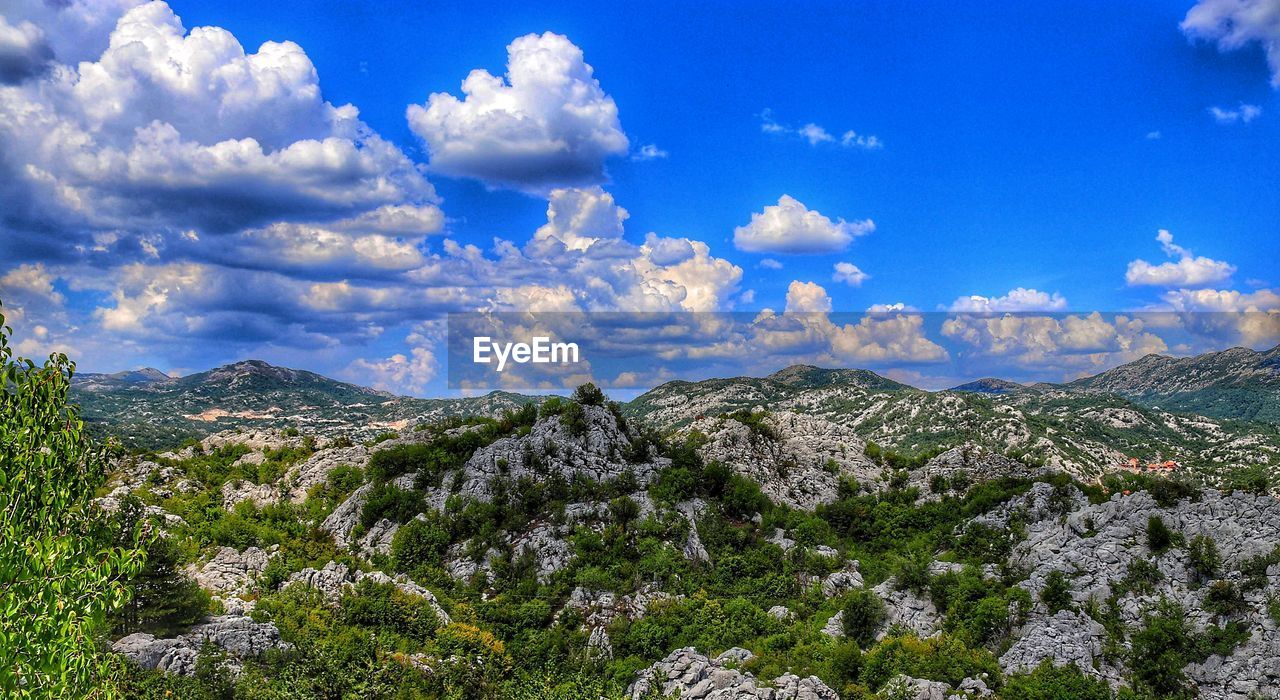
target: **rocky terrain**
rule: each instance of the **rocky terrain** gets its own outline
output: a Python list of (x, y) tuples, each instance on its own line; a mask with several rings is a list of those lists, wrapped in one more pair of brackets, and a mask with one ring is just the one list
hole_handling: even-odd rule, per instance
[[(136, 509), (182, 557), (169, 585), (192, 580), (207, 601), (191, 621), (165, 633), (145, 622), (125, 624), (110, 645), (146, 679), (182, 697), (219, 673), (233, 686), (284, 688), (285, 678), (313, 678), (299, 697), (374, 687), (385, 676), (408, 697), (524, 697), (515, 690), (550, 681), (579, 693), (552, 697), (781, 699), (1052, 697), (1063, 684), (1097, 693), (1246, 700), (1280, 693), (1280, 506), (1265, 476), (1218, 489), (1213, 478), (1250, 466), (1232, 455), (1250, 454), (1269, 467), (1275, 444), (1264, 429), (1157, 411), (1114, 397), (1071, 398), (1060, 388), (1008, 393), (921, 392), (863, 373), (799, 367), (762, 380), (739, 379), (663, 386), (623, 407), (590, 390), (489, 416), (431, 418), (358, 442), (347, 433), (259, 427), (215, 432), (178, 449), (123, 457), (97, 502), (108, 515)], [(1119, 468), (1121, 457), (1140, 447), (1217, 465), (1136, 473)], [(356, 649), (365, 660), (330, 678), (336, 649)]]

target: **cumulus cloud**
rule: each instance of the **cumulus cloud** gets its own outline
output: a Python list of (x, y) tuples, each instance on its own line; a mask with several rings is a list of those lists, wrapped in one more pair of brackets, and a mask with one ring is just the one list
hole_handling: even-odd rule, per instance
[(434, 355), (429, 349), (422, 347), (412, 347), (409, 355), (397, 353), (380, 360), (370, 360), (363, 358), (358, 358), (349, 365), (343, 373), (347, 378), (382, 390), (400, 394), (423, 394), (427, 389), (428, 383), (437, 375), (439, 364)]
[[(315, 68), (301, 47), (291, 42), (266, 42), (254, 53), (247, 53), (232, 34), (215, 26), (188, 31), (165, 3), (153, 1), (122, 12), (100, 55), (74, 65), (61, 63), (45, 77), (0, 89), (0, 195), (7, 204), (0, 217), (11, 253), (65, 255), (109, 247), (94, 238), (103, 234), (125, 253), (141, 248), (143, 237), (184, 235), (187, 230), (222, 233), (283, 220), (321, 221), (362, 216), (386, 206), (435, 207), (436, 193), (405, 154), (364, 125), (352, 105), (334, 106), (322, 98)], [(89, 6), (74, 4), (56, 14), (60, 19)], [(96, 16), (72, 27), (95, 26), (103, 20)]]
[(783, 194), (776, 205), (765, 206), (761, 212), (753, 213), (749, 224), (735, 228), (734, 243), (739, 250), (750, 252), (764, 252), (780, 254), (818, 254), (839, 252), (845, 249), (854, 238), (874, 231), (875, 225), (871, 219), (851, 222), (840, 219), (835, 221), (815, 210), (808, 209), (805, 205), (789, 195)]
[(1247, 293), (1231, 290), (1206, 289), (1190, 290), (1170, 290), (1163, 295), (1164, 301), (1177, 312), (1182, 327), (1205, 338), (1256, 347), (1269, 348), (1280, 342), (1280, 289), (1262, 289)]
[(956, 312), (984, 313), (1003, 312), (1048, 311), (1062, 310), (1067, 308), (1067, 299), (1057, 292), (1049, 293), (1033, 289), (1018, 287), (1001, 296), (991, 297), (972, 295), (958, 298), (950, 305), (949, 310)]
[(1233, 51), (1255, 43), (1264, 51), (1271, 73), (1271, 86), (1280, 88), (1280, 6), (1272, 0), (1200, 0), (1189, 11), (1179, 26), (1189, 38), (1215, 42), (1220, 51)]
[(1177, 259), (1156, 265), (1140, 259), (1129, 263), (1126, 273), (1126, 282), (1131, 286), (1202, 287), (1224, 281), (1236, 272), (1236, 267), (1228, 263), (1207, 258), (1194, 256), (1191, 251), (1175, 244), (1171, 232), (1161, 229), (1156, 237), (1166, 256)]
[(1208, 108), (1208, 112), (1218, 124), (1225, 125), (1240, 123), (1248, 124), (1262, 115), (1262, 108), (1256, 105), (1241, 103), (1234, 109), (1215, 106)]
[(867, 150), (876, 150), (882, 148), (883, 144), (877, 136), (859, 133), (852, 130), (847, 130), (837, 136), (822, 126), (815, 123), (807, 123), (799, 127), (794, 127), (782, 124), (774, 120), (771, 109), (764, 109), (761, 114), (761, 130), (765, 133), (795, 137), (806, 142), (811, 146), (816, 147), (823, 144), (830, 144), (844, 148)]
[(870, 277), (855, 265), (847, 262), (840, 262), (835, 264), (834, 271), (833, 280), (850, 286), (857, 287)]
[(446, 175), (479, 179), (491, 185), (541, 193), (557, 187), (602, 183), (606, 158), (626, 154), (630, 143), (621, 128), (615, 101), (603, 91), (581, 49), (564, 36), (549, 32), (519, 37), (508, 46), (507, 76), (499, 77), (477, 68), (461, 84), (462, 100), (448, 93), (433, 93), (423, 105), (409, 105), (406, 114), (411, 130), (423, 140), (429, 152), (431, 169)]
[[(949, 356), (946, 350), (928, 338), (924, 331), (924, 319), (920, 314), (898, 313), (859, 315), (855, 322), (842, 323), (832, 319), (832, 300), (824, 288), (814, 283), (797, 281), (789, 285), (783, 314), (765, 310), (754, 319), (747, 330), (748, 347), (756, 354), (776, 362), (779, 358), (825, 365), (847, 366), (862, 363), (877, 364), (895, 362), (919, 363), (945, 361)], [(728, 351), (741, 356), (741, 345), (732, 345)]]
[(1008, 313), (999, 316), (966, 314), (947, 319), (942, 326), (942, 335), (968, 345), (967, 354), (982, 357), (1003, 357), (1022, 367), (1036, 369), (1059, 367), (1075, 374), (1094, 371), (1137, 359), (1147, 354), (1167, 351), (1167, 346), (1160, 337), (1147, 331), (1144, 320), (1119, 314), (1109, 320), (1096, 311), (1088, 315), (1035, 315)]
[(617, 239), (623, 235), (623, 223), (630, 215), (625, 209), (616, 205), (613, 196), (595, 185), (586, 189), (564, 188), (555, 189), (550, 193), (547, 211), (547, 222), (535, 232), (535, 241), (557, 241), (570, 250), (585, 250), (600, 239)]
[(15, 84), (43, 73), (52, 65), (53, 52), (40, 28), (30, 21), (24, 20), (13, 23), (0, 14), (0, 84)]
[(758, 268), (773, 270), (779, 270), (783, 268), (783, 264), (778, 260), (770, 258), (762, 258), (757, 264)]

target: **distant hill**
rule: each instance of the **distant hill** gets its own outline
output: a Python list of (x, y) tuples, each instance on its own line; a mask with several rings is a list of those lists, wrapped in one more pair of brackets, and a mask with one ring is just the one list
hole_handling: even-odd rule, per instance
[(75, 376), (72, 386), (74, 398), (82, 407), (82, 415), (92, 429), (120, 437), (130, 446), (148, 448), (164, 447), (223, 430), (237, 428), (294, 427), (317, 434), (346, 434), (361, 438), (409, 427), (416, 423), (442, 417), (469, 415), (492, 415), (537, 399), (512, 393), (494, 392), (481, 397), (458, 399), (418, 399), (342, 382), (308, 371), (275, 366), (259, 360), (247, 360), (174, 379), (154, 369)]
[(1261, 352), (1239, 347), (1192, 357), (1176, 358), (1153, 354), (1097, 375), (1063, 385), (1064, 390), (1085, 393), (1109, 393), (1123, 396), (1145, 406), (1176, 412), (1194, 413), (1212, 417), (1276, 423), (1280, 423), (1280, 346)]
[(1011, 381), (994, 378), (981, 378), (949, 389), (948, 391), (998, 395), (1009, 394), (1026, 389), (1026, 386)]
[(933, 392), (916, 389), (864, 370), (827, 370), (797, 365), (768, 376), (669, 382), (639, 396), (624, 407), (628, 414), (663, 430), (708, 430), (708, 419), (719, 420), (741, 410), (767, 410), (792, 431), (786, 437), (836, 450), (859, 449), (855, 441), (867, 441), (904, 455), (925, 456), (966, 443), (1090, 478), (1135, 456), (1144, 460), (1171, 459), (1207, 476), (1215, 475), (1227, 465), (1280, 464), (1280, 431), (1273, 425), (1176, 415), (1107, 391), (1043, 384), (1027, 387), (999, 379), (980, 380), (947, 391)]

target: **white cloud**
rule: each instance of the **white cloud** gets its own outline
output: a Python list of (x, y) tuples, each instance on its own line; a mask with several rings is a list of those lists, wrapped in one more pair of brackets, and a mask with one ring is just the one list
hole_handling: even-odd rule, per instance
[(835, 263), (834, 270), (833, 280), (850, 286), (857, 287), (861, 285), (869, 276), (852, 263), (844, 262)]
[(646, 144), (632, 154), (631, 159), (637, 161), (644, 161), (667, 158), (670, 154), (665, 150), (660, 148), (655, 144)]
[(757, 264), (758, 267), (771, 270), (779, 270), (783, 268), (783, 264), (779, 261), (771, 258), (762, 258)]
[(1164, 301), (1179, 313), (1179, 319), (1183, 327), (1203, 337), (1212, 339), (1219, 343), (1223, 341), (1257, 347), (1271, 348), (1280, 342), (1280, 289), (1261, 289), (1248, 293), (1231, 290), (1196, 289), (1169, 290), (1163, 296)]
[(1184, 33), (1191, 38), (1216, 42), (1219, 51), (1234, 51), (1256, 42), (1265, 53), (1271, 72), (1271, 86), (1280, 88), (1280, 6), (1272, 0), (1200, 0), (1188, 12), (1180, 26)]
[(429, 382), (438, 374), (439, 364), (434, 355), (427, 347), (412, 347), (409, 356), (399, 352), (384, 359), (371, 361), (363, 358), (358, 358), (349, 365), (343, 373), (347, 378), (382, 390), (400, 394), (421, 394), (425, 392)]
[(1207, 110), (1218, 124), (1227, 125), (1238, 123), (1247, 124), (1262, 115), (1262, 108), (1256, 105), (1241, 103), (1238, 107), (1233, 109), (1212, 106)]
[(1120, 315), (1108, 320), (1096, 311), (1088, 315), (1045, 316), (1008, 313), (997, 316), (963, 315), (947, 319), (942, 325), (942, 334), (969, 346), (968, 355), (1006, 357), (1021, 367), (1032, 368), (1059, 367), (1074, 374), (1106, 368), (1150, 354), (1167, 350), (1166, 342), (1147, 331), (1143, 320)]
[(436, 194), (411, 161), (361, 122), (353, 105), (335, 106), (322, 99), (314, 66), (300, 47), (291, 42), (265, 42), (256, 53), (246, 53), (234, 36), (219, 27), (202, 27), (188, 33), (166, 4), (152, 1), (120, 15), (103, 54), (75, 65), (60, 65), (44, 77), (0, 89), (0, 194), (8, 205), (0, 215), (0, 226), (12, 232), (10, 246), (31, 248), (55, 230), (61, 232), (60, 255), (93, 249), (88, 239), (105, 232), (117, 248), (140, 245), (141, 237), (185, 234), (189, 230), (225, 232), (282, 220), (322, 221), (361, 216), (385, 206), (435, 207)]
[(1145, 137), (1148, 140), (1158, 140), (1162, 138), (1162, 133), (1157, 130), (1155, 131), (1151, 131), (1146, 134)]
[(42, 74), (56, 62), (73, 66), (81, 61), (97, 59), (107, 47), (108, 36), (120, 17), (129, 9), (142, 4), (147, 0), (6, 0), (0, 26), (0, 84), (17, 82)]
[(1158, 232), (1157, 239), (1166, 255), (1177, 260), (1156, 265), (1140, 259), (1130, 262), (1126, 272), (1126, 282), (1131, 286), (1199, 287), (1224, 281), (1232, 276), (1237, 269), (1232, 264), (1203, 257), (1194, 257), (1191, 251), (1173, 243), (1173, 235), (1168, 231), (1163, 229)]
[[(924, 335), (923, 315), (908, 313), (861, 315), (855, 323), (838, 324), (831, 319), (832, 300), (824, 289), (816, 283), (793, 281), (788, 288), (784, 313), (780, 315), (768, 310), (761, 312), (748, 328), (749, 346), (762, 356), (775, 360), (781, 358), (825, 365), (847, 366), (860, 363), (909, 362), (936, 362), (948, 359), (947, 351)], [(727, 350), (741, 354), (741, 344)]]
[(776, 205), (765, 206), (763, 211), (752, 214), (750, 224), (735, 228), (734, 243), (739, 250), (751, 252), (766, 252), (784, 254), (817, 254), (838, 252), (845, 249), (854, 238), (874, 231), (875, 225), (871, 219), (849, 222), (842, 219), (834, 221), (815, 210), (810, 210), (802, 203), (790, 196), (783, 194)]
[(760, 115), (762, 132), (795, 137), (807, 142), (811, 146), (816, 147), (822, 144), (831, 144), (844, 148), (875, 150), (882, 148), (883, 144), (877, 136), (864, 134), (848, 129), (838, 138), (822, 126), (811, 122), (799, 127), (793, 127), (776, 122), (770, 109), (764, 109)]
[(1049, 293), (1033, 289), (1018, 287), (1001, 296), (991, 297), (976, 295), (957, 298), (949, 307), (949, 311), (976, 313), (1039, 311), (1054, 311), (1067, 309), (1067, 299), (1057, 292)]
[(53, 285), (54, 277), (43, 263), (21, 265), (0, 276), (0, 299), (10, 295), (27, 295), (41, 298), (54, 304), (61, 305), (65, 300), (62, 294), (56, 291)]
[(424, 105), (409, 105), (406, 114), (411, 130), (423, 140), (429, 150), (431, 169), (447, 175), (479, 179), (489, 184), (542, 193), (556, 187), (599, 183), (605, 179), (604, 164), (607, 157), (626, 154), (630, 143), (621, 128), (616, 103), (602, 89), (578, 47), (562, 36), (550, 32), (519, 37), (509, 45), (506, 79), (479, 69), (472, 71), (462, 83), (462, 100), (447, 93), (433, 93)]
[(0, 84), (15, 84), (44, 73), (52, 65), (53, 53), (46, 40), (43, 30), (28, 20), (10, 22), (5, 16), (0, 15)]
[(548, 222), (535, 231), (535, 241), (558, 241), (570, 250), (585, 250), (598, 240), (620, 238), (623, 233), (623, 222), (630, 216), (625, 209), (616, 205), (613, 196), (597, 186), (585, 189), (565, 188), (555, 189), (550, 193), (547, 211)]

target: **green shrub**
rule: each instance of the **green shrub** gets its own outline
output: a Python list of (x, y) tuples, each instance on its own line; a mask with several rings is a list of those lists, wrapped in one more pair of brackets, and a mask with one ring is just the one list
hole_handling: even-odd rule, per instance
[(451, 536), (447, 526), (436, 512), (430, 511), (425, 519), (414, 518), (397, 530), (392, 540), (391, 553), (394, 568), (399, 572), (409, 573), (423, 566), (437, 567), (441, 565), (446, 551), (451, 543)]
[(1203, 604), (1203, 609), (1207, 612), (1222, 617), (1230, 617), (1242, 613), (1247, 607), (1241, 591), (1233, 582), (1225, 580), (1218, 580), (1209, 585)]
[(573, 400), (582, 405), (587, 406), (601, 406), (605, 404), (606, 398), (603, 392), (593, 383), (588, 382), (577, 387), (573, 394)]
[(1000, 693), (1001, 700), (1110, 700), (1114, 697), (1109, 686), (1104, 680), (1086, 675), (1074, 663), (1056, 667), (1051, 660), (1047, 659), (1029, 673), (1014, 674), (1007, 677)]
[(1222, 559), (1215, 541), (1207, 535), (1198, 535), (1192, 539), (1188, 547), (1189, 567), (1194, 575), (1200, 580), (1207, 580), (1217, 576), (1222, 565)]
[(1174, 545), (1175, 535), (1159, 516), (1154, 515), (1149, 517), (1146, 533), (1148, 547), (1153, 554), (1161, 555)]
[(863, 647), (869, 646), (875, 639), (877, 633), (884, 622), (886, 615), (884, 603), (875, 593), (868, 589), (858, 588), (851, 592), (843, 608), (842, 628), (846, 637)]
[(1073, 608), (1073, 600), (1069, 581), (1063, 571), (1055, 569), (1046, 576), (1045, 585), (1040, 594), (1041, 601), (1045, 604), (1051, 615), (1061, 610), (1069, 610)]
[(940, 635), (924, 640), (913, 637), (888, 637), (863, 655), (863, 669), (859, 680), (871, 691), (878, 691), (892, 678), (900, 673), (914, 677), (944, 682), (956, 687), (965, 677), (974, 677), (984, 673), (993, 679), (1000, 676), (999, 664), (991, 653), (983, 649), (972, 649), (956, 638), (946, 635)]
[(384, 483), (374, 485), (369, 491), (361, 511), (360, 524), (366, 529), (371, 527), (383, 518), (402, 524), (427, 509), (426, 504), (421, 492), (402, 489), (393, 485)]

